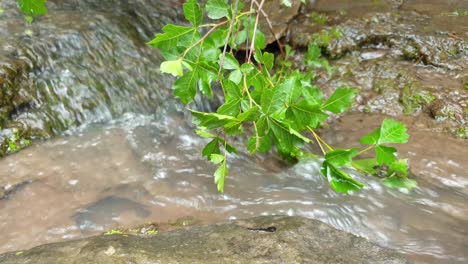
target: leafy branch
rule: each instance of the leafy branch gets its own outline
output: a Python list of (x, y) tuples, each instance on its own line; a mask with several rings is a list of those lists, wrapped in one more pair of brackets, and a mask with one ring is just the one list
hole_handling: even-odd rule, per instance
[[(161, 71), (177, 77), (174, 86), (174, 94), (185, 104), (189, 105), (197, 95), (208, 99), (213, 97), (215, 83), (224, 95), (224, 103), (214, 112), (202, 112), (190, 109), (199, 135), (210, 140), (202, 150), (202, 155), (219, 167), (214, 174), (214, 180), (219, 192), (224, 192), (225, 179), (228, 173), (228, 153), (237, 153), (236, 148), (227, 142), (234, 136), (243, 135), (248, 138), (246, 149), (252, 154), (259, 152), (265, 153), (275, 148), (282, 157), (291, 161), (312, 155), (305, 150), (304, 145), (316, 141), (324, 156), (321, 172), (336, 192), (347, 192), (363, 188), (364, 184), (351, 177), (342, 167), (351, 167), (368, 174), (374, 174), (385, 169), (388, 177), (384, 180), (386, 184), (392, 187), (415, 187), (414, 181), (408, 179), (408, 168), (406, 160), (396, 160), (396, 149), (388, 144), (408, 142), (408, 134), (404, 125), (391, 119), (385, 119), (380, 128), (361, 139), (360, 143), (370, 145), (362, 150), (354, 148), (346, 149), (334, 148), (325, 142), (315, 131), (330, 115), (343, 113), (352, 103), (357, 92), (352, 88), (345, 86), (338, 87), (326, 100), (321, 90), (314, 85), (316, 71), (324, 71), (331, 75), (332, 71), (327, 60), (322, 57), (318, 45), (310, 44), (305, 55), (302, 70), (295, 68), (292, 58), (294, 51), (286, 45), (279, 56), (265, 51), (266, 43), (265, 37), (261, 30), (259, 20), (262, 15), (268, 20), (267, 14), (261, 9), (265, 0), (257, 1), (253, 0), (248, 11), (237, 12), (244, 9), (244, 1), (234, 0), (232, 4), (224, 0), (208, 0), (203, 8), (194, 0), (188, 0), (183, 6), (185, 17), (190, 24), (184, 25), (166, 25), (149, 44), (160, 50), (165, 59), (161, 66)], [(376, 150), (374, 159), (355, 160), (354, 158), (372, 149)], [(246, 52), (245, 60), (237, 59), (242, 49)], [(216, 22), (203, 24), (204, 15)], [(291, 1), (282, 1), (287, 6)]]

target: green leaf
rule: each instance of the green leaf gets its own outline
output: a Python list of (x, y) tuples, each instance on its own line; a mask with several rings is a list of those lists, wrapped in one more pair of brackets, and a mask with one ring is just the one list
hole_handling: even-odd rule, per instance
[(390, 165), (389, 171), (389, 175), (392, 175), (400, 177), (408, 177), (408, 160), (406, 159), (401, 159), (394, 162)]
[(236, 70), (240, 69), (240, 67), (239, 63), (235, 57), (230, 53), (226, 53), (225, 52), (224, 57), (222, 53), (219, 57), (218, 63), (220, 67), (221, 65), (223, 69), (232, 70)]
[(204, 156), (208, 158), (208, 159), (210, 158), (212, 154), (220, 154), (219, 141), (217, 138), (214, 138), (213, 140), (208, 143), (207, 144), (203, 149), (202, 152), (202, 156)]
[(207, 129), (213, 129), (221, 127), (233, 121), (237, 121), (238, 120), (234, 117), (220, 114), (212, 113), (199, 112), (194, 110), (190, 110), (192, 114), (194, 123), (201, 127), (205, 127)]
[(328, 162), (334, 165), (339, 167), (348, 165), (352, 162), (352, 158), (358, 153), (358, 150), (354, 148), (350, 149), (335, 149), (326, 153), (325, 158)]
[(279, 87), (274, 87), (274, 88), (264, 91), (261, 97), (261, 107), (264, 112), (266, 115), (270, 115), (274, 113), (284, 107), (284, 99), (285, 97), (284, 90), (279, 89)]
[[(264, 49), (266, 46), (266, 41), (265, 36), (257, 27), (257, 30), (255, 36), (255, 41), (254, 45), (255, 49)], [(253, 31), (251, 31), (252, 33), (250, 34), (253, 35), (253, 32)], [(252, 36), (251, 35), (250, 40), (252, 39)]]
[(252, 154), (254, 154), (258, 151), (265, 153), (271, 149), (271, 140), (270, 135), (269, 133), (262, 137), (260, 137), (254, 136), (249, 139), (248, 144), (247, 150)]
[(220, 154), (211, 154), (209, 160), (214, 164), (218, 164), (224, 161), (225, 161), (225, 156)]
[(223, 104), (217, 109), (217, 113), (226, 115), (235, 116), (239, 114), (240, 112), (240, 100), (236, 100), (232, 99), (234, 100), (229, 100)]
[(356, 94), (356, 93), (353, 88), (344, 87), (340, 87), (335, 90), (335, 91), (330, 97), (327, 101), (322, 107), (323, 110), (327, 110), (334, 113), (339, 113), (343, 112), (351, 105), (352, 101)]
[(46, 0), (18, 0), (18, 4), (22, 12), (29, 16), (38, 15), (45, 15), (47, 12), (46, 4)]
[(374, 130), (374, 131), (360, 139), (360, 143), (363, 144), (367, 144), (372, 145), (377, 144), (380, 137), (380, 128), (378, 128)]
[(385, 185), (390, 188), (402, 188), (406, 189), (411, 190), (416, 187), (417, 187), (417, 183), (415, 180), (406, 178), (402, 178), (397, 176), (391, 176), (393, 177), (388, 177), (383, 180), (384, 185)]
[(262, 53), (260, 49), (257, 49), (254, 55), (255, 60), (256, 60), (264, 65), (267, 70), (271, 70), (273, 68), (274, 64), (274, 55), (271, 53), (266, 52)]
[(202, 20), (202, 10), (199, 5), (198, 6), (197, 0), (189, 0), (184, 4), (183, 5), (184, 15), (187, 20), (195, 27), (196, 27), (201, 24)]
[(172, 74), (174, 76), (181, 76), (183, 75), (182, 60), (183, 59), (178, 59), (180, 60), (170, 61), (166, 61), (162, 62), (160, 68), (161, 72), (166, 73)]
[(315, 128), (319, 126), (321, 122), (325, 121), (327, 119), (328, 115), (322, 111), (319, 107), (315, 105), (310, 105), (307, 101), (303, 100), (290, 106), (286, 111), (286, 118), (289, 124), (294, 128), (298, 130), (303, 130), (309, 126)]
[(302, 95), (309, 105), (322, 105), (323, 99), (323, 95), (322, 91), (315, 86), (307, 85), (303, 84), (305, 83), (300, 83), (304, 86), (305, 86), (302, 90)]
[(302, 86), (300, 82), (298, 77), (298, 73), (293, 73), (282, 82), (279, 86), (279, 93), (283, 96), (282, 100), (289, 105), (294, 103), (301, 96), (302, 92)]
[(236, 70), (232, 71), (229, 75), (228, 79), (239, 85), (242, 80), (243, 75), (241, 71), (239, 70)]
[(378, 142), (378, 144), (389, 143), (407, 143), (409, 136), (407, 133), (407, 129), (405, 125), (401, 123), (391, 119), (385, 119), (382, 123), (380, 132), (380, 136)]
[(306, 59), (308, 61), (315, 61), (319, 59), (321, 52), (320, 48), (314, 42), (313, 44), (309, 44), (307, 48)]
[(255, 107), (250, 108), (246, 111), (238, 115), (237, 117), (241, 122), (248, 121), (254, 121), (258, 119), (260, 117), (261, 113), (258, 107), (257, 106), (253, 106)]
[(376, 169), (380, 166), (375, 158), (370, 158), (372, 159), (366, 159), (356, 160), (352, 161), (352, 166), (357, 170), (370, 175), (374, 175), (378, 174), (378, 170)]
[(268, 120), (269, 126), (273, 134), (275, 142), (277, 146), (279, 151), (285, 154), (291, 154), (298, 143), (305, 142), (310, 142), (310, 140), (302, 135), (297, 131), (293, 129), (287, 124), (281, 122), (281, 121), (272, 118)]
[(205, 7), (208, 13), (208, 17), (212, 19), (218, 19), (229, 16), (229, 7), (224, 0), (208, 0)]
[(167, 48), (174, 48), (173, 43), (177, 44), (179, 41), (185, 37), (190, 36), (189, 34), (193, 33), (196, 29), (197, 28), (181, 26), (177, 25), (169, 24), (165, 26), (164, 26), (162, 30), (165, 33), (162, 33), (156, 34), (155, 38), (149, 42), (147, 43), (154, 47), (159, 48), (161, 48), (164, 44), (168, 44), (170, 46)]
[(196, 94), (198, 78), (198, 71), (190, 71), (185, 74), (175, 81), (174, 86), (174, 95), (180, 98), (181, 101), (185, 104), (192, 102)]
[(397, 150), (395, 149), (397, 148), (381, 145), (377, 145), (375, 149), (377, 162), (381, 165), (385, 164), (389, 165), (393, 163), (396, 159), (395, 154)]
[(287, 7), (291, 7), (292, 5), (291, 0), (281, 0), (281, 4), (285, 5)]
[(228, 170), (226, 164), (226, 160), (224, 159), (221, 164), (215, 172), (214, 175), (214, 181), (217, 186), (218, 191), (222, 193), (224, 192), (224, 188), (225, 178), (228, 173)]
[(241, 71), (244, 73), (248, 74), (254, 70), (255, 68), (255, 66), (251, 63), (245, 63), (241, 65)]
[(32, 18), (34, 17), (27, 15), (29, 16), (25, 16), (25, 21), (29, 23), (32, 23), (34, 19)]
[(0, 15), (4, 13), (5, 10), (2, 8), (0, 8)]
[(223, 114), (233, 116), (237, 116), (240, 112), (240, 104), (242, 100), (242, 95), (239, 88), (235, 83), (231, 81), (226, 81), (228, 82), (224, 82), (225, 99), (225, 103), (218, 108), (217, 111), (219, 114)]
[(217, 137), (213, 134), (206, 131), (197, 129), (196, 131), (195, 129), (196, 134), (200, 136), (200, 137), (207, 138), (213, 138)]
[(354, 179), (347, 173), (337, 168), (332, 164), (326, 160), (322, 163), (321, 173), (328, 181), (330, 185), (336, 192), (343, 193), (348, 193), (349, 191), (358, 190), (365, 186), (364, 184)]

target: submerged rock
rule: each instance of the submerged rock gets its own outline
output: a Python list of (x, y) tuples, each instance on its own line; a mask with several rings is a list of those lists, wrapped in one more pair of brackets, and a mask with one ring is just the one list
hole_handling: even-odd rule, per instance
[(0, 263), (33, 263), (37, 264), (46, 263), (101, 263), (209, 263), (388, 263), (410, 263), (397, 253), (391, 250), (380, 247), (364, 239), (333, 228), (319, 221), (300, 217), (276, 216), (265, 216), (219, 224), (193, 227), (189, 229), (181, 229), (152, 236), (120, 235), (105, 235), (79, 240), (40, 246), (24, 252), (14, 252), (0, 255)]

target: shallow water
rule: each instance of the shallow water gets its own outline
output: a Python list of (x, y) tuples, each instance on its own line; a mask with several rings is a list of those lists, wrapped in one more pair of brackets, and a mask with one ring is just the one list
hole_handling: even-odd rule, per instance
[[(0, 185), (24, 183), (11, 189), (6, 199), (0, 201), (1, 214), (0, 219), (0, 252), (9, 251), (32, 247), (39, 244), (98, 234), (113, 227), (137, 225), (148, 221), (171, 222), (180, 217), (192, 216), (204, 223), (268, 214), (300, 215), (321, 220), (338, 228), (365, 237), (381, 245), (399, 250), (415, 260), (433, 263), (465, 263), (468, 259), (468, 229), (468, 192), (467, 159), (459, 151), (466, 151), (467, 141), (448, 139), (441, 141), (432, 132), (414, 130), (408, 147), (403, 148), (403, 156), (409, 157), (420, 186), (411, 192), (387, 189), (378, 179), (359, 175), (354, 175), (368, 184), (361, 192), (345, 195), (334, 193), (318, 172), (320, 164), (317, 160), (304, 161), (293, 167), (284, 167), (272, 157), (253, 157), (243, 154), (230, 157), (230, 174), (227, 180), (225, 194), (217, 193), (212, 177), (215, 167), (200, 157), (199, 152), (205, 142), (193, 133), (181, 113), (174, 114), (157, 117), (129, 114), (107, 126), (90, 128), (74, 136), (61, 137), (40, 143), (0, 161)], [(365, 123), (371, 125), (383, 117), (352, 115), (338, 125), (332, 137), (325, 132), (324, 136), (337, 146), (361, 133), (355, 123), (366, 117)], [(432, 143), (437, 149), (428, 148), (428, 137)], [(431, 151), (440, 152), (444, 155), (434, 155)]]

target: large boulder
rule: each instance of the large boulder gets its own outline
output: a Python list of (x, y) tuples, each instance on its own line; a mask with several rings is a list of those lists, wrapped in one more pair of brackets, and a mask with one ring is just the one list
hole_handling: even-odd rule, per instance
[(36, 264), (65, 263), (98, 263), (102, 264), (109, 263), (115, 264), (122, 263), (272, 263), (410, 263), (394, 251), (383, 248), (360, 237), (333, 228), (319, 221), (300, 217), (276, 216), (263, 216), (249, 219), (211, 225), (193, 227), (189, 229), (181, 229), (152, 236), (141, 236), (120, 234), (114, 235), (104, 235), (73, 241), (39, 246), (28, 251), (8, 253), (0, 256), (0, 263), (32, 263)]

